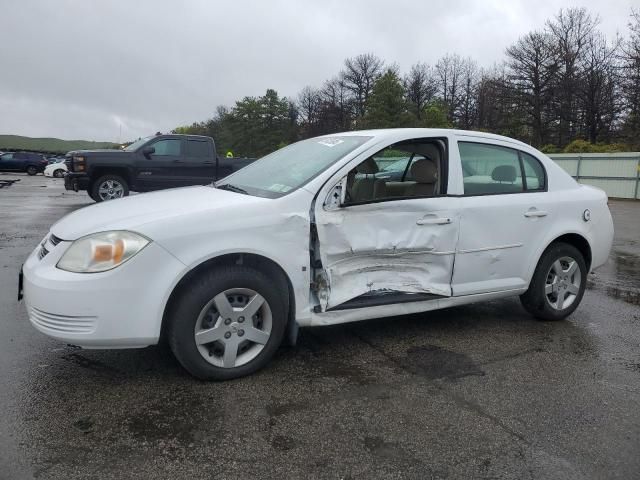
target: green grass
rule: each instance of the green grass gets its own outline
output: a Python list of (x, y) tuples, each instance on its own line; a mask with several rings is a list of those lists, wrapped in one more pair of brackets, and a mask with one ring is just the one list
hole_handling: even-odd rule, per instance
[(0, 151), (13, 150), (20, 150), (55, 153), (65, 153), (72, 150), (94, 149), (117, 148), (117, 145), (109, 142), (99, 142), (80, 140), (65, 140), (54, 138), (35, 138), (12, 135), (0, 135)]

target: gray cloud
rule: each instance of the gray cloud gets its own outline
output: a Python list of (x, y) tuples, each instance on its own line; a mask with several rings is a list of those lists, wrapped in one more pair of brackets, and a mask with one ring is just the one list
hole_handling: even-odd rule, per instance
[(125, 140), (210, 117), (218, 104), (230, 105), (242, 96), (263, 94), (266, 88), (275, 88), (282, 95), (295, 96), (304, 85), (317, 85), (339, 71), (345, 57), (371, 51), (405, 71), (416, 61), (434, 62), (447, 52), (473, 57), (483, 67), (501, 61), (505, 48), (523, 34), (540, 27), (562, 7), (584, 6), (602, 18), (601, 28), (611, 39), (617, 32), (625, 33), (632, 0), (603, 1), (587, 0), (579, 4), (562, 0), (513, 1), (505, 0), (464, 1), (460, 0), (330, 1), (159, 1), (23, 1), (0, 0), (0, 46), (0, 133), (80, 139), (118, 140), (120, 126)]

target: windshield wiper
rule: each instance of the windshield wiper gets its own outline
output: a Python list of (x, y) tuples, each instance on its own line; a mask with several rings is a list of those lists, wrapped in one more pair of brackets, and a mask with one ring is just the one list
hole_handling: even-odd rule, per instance
[(217, 186), (216, 188), (231, 191), (242, 194), (248, 195), (248, 193), (246, 190), (231, 184), (228, 183)]

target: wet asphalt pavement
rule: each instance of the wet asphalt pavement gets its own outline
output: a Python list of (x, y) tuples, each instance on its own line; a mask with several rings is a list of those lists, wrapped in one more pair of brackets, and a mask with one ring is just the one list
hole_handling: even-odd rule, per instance
[(20, 179), (15, 185), (0, 187), (0, 479), (45, 478), (336, 478), (564, 478), (640, 478), (640, 202), (610, 202), (617, 233), (609, 262), (592, 276), (582, 304), (566, 322), (541, 323), (528, 316), (515, 298), (421, 314), (331, 327), (302, 330), (298, 347), (282, 349), (268, 368), (250, 377), (224, 383), (204, 383), (187, 376), (166, 348), (152, 347), (143, 350), (85, 351), (65, 346), (38, 333), (29, 324), (23, 304), (16, 303), (18, 267), (59, 217), (91, 202), (85, 193), (64, 192), (61, 180), (0, 173), (0, 180)]

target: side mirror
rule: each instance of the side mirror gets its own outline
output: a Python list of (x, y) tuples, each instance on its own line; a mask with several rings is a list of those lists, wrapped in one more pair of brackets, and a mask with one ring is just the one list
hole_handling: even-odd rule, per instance
[(155, 148), (151, 146), (147, 146), (142, 149), (142, 154), (148, 159), (151, 157), (149, 156), (155, 153)]
[(331, 189), (325, 200), (324, 205), (325, 210), (335, 210), (341, 207), (346, 203), (347, 183), (347, 177), (345, 176)]

